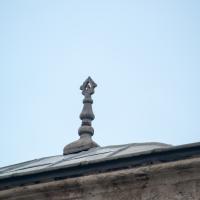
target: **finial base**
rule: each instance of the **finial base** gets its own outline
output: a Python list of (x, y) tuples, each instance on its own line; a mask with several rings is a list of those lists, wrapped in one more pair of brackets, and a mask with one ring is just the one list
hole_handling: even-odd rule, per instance
[(79, 152), (88, 150), (95, 147), (99, 147), (99, 145), (93, 141), (90, 135), (86, 134), (82, 134), (80, 138), (80, 139), (77, 140), (65, 146), (63, 151), (63, 155), (69, 155), (67, 154), (77, 153)]

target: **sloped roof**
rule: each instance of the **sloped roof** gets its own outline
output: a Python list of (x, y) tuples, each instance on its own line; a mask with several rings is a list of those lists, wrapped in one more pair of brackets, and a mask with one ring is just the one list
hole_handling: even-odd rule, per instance
[(200, 154), (200, 143), (196, 143), (185, 145), (176, 146), (172, 146), (167, 144), (159, 143), (131, 143), (133, 144), (119, 145), (113, 146), (99, 147), (93, 148), (87, 151), (84, 151), (77, 153), (65, 155), (60, 155), (42, 158), (33, 160), (18, 164), (0, 168), (0, 189), (7, 187), (7, 188), (19, 185), (31, 184), (35, 183), (61, 179), (69, 177), (74, 177), (92, 173), (98, 173), (102, 171), (113, 170), (141, 165), (151, 164), (161, 162), (165, 162), (182, 159), (190, 157), (199, 156)]
[(87, 151), (83, 151), (78, 153), (65, 155), (60, 155), (42, 158), (29, 161), (1, 168), (0, 169), (0, 179), (17, 176), (22, 176), (28, 174), (32, 174), (40, 172), (47, 171), (60, 168), (67, 168), (79, 165), (86, 165), (92, 163), (101, 162), (106, 160), (110, 160), (122, 157), (131, 154), (135, 155), (151, 151), (150, 150), (170, 147), (171, 146), (166, 144), (160, 143), (148, 143), (138, 144), (134, 143), (132, 144), (120, 145), (103, 147), (99, 147), (93, 148)]

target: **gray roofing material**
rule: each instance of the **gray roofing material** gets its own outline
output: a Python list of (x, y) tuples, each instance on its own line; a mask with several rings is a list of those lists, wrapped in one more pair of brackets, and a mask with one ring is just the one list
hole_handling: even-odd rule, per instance
[(18, 164), (0, 168), (0, 179), (2, 179), (15, 176), (23, 176), (23, 175), (36, 173), (38, 172), (51, 170), (59, 168), (66, 168), (79, 165), (85, 165), (90, 163), (99, 162), (106, 160), (111, 160), (117, 158), (118, 158), (131, 154), (135, 154), (148, 152), (152, 150), (157, 149), (167, 148), (171, 146), (166, 144), (160, 143), (144, 143), (136, 144), (138, 143), (134, 143), (132, 144), (120, 145), (103, 147), (99, 147), (93, 148), (87, 151), (83, 151), (78, 153), (66, 155), (61, 155), (37, 159)]
[(0, 189), (8, 188), (22, 185), (33, 184), (37, 183), (63, 179), (64, 178), (81, 176), (86, 174), (97, 173), (113, 170), (128, 168), (136, 166), (147, 165), (162, 162), (168, 162), (177, 160), (186, 159), (192, 157), (200, 157), (200, 143), (186, 144), (188, 145), (173, 146), (161, 143), (132, 143), (134, 144), (119, 145), (115, 146), (99, 147), (93, 148), (87, 151), (84, 151), (77, 153), (65, 155), (61, 155), (49, 157), (38, 159), (1, 168), (0, 169)]

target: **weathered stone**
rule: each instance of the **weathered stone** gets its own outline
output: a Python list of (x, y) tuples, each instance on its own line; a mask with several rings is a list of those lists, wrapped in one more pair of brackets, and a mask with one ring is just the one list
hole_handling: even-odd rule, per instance
[(73, 200), (138, 200), (200, 200), (200, 157), (191, 159), (152, 165), (103, 173), (97, 173), (93, 175), (83, 176), (84, 177), (70, 178), (46, 183), (42, 183), (18, 187), (11, 189), (0, 191), (0, 199), (3, 200)]
[(98, 147), (99, 145), (93, 141), (91, 137), (93, 136), (94, 132), (94, 130), (92, 126), (92, 119), (93, 121), (95, 117), (93, 113), (92, 106), (93, 101), (91, 95), (94, 94), (94, 90), (97, 85), (91, 78), (92, 77), (88, 77), (84, 82), (80, 88), (82, 90), (82, 94), (84, 95), (83, 103), (84, 105), (82, 111), (80, 115), (80, 118), (82, 121), (81, 127), (79, 128), (78, 133), (80, 137), (81, 138), (69, 144), (64, 147), (63, 154), (66, 155), (73, 153), (77, 153), (78, 152), (87, 150), (91, 148)]

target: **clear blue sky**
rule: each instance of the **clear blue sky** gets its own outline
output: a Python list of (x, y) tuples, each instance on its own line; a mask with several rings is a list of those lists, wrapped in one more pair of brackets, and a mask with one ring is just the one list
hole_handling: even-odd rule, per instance
[(77, 131), (81, 123), (79, 117), (82, 107), (82, 96), (79, 87), (89, 74), (98, 85), (96, 92), (93, 97), (94, 101), (93, 107), (96, 118), (92, 123), (95, 130), (94, 140), (102, 146), (128, 143), (157, 141), (177, 145), (200, 141), (200, 0), (170, 0), (122, 1), (112, 0), (99, 1), (31, 0), (0, 0), (0, 7), (0, 112), (0, 166), (8, 165), (41, 157), (62, 154), (63, 147), (68, 143), (78, 139)]

